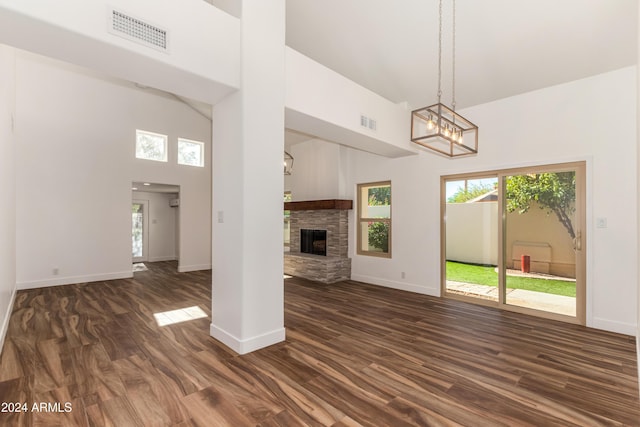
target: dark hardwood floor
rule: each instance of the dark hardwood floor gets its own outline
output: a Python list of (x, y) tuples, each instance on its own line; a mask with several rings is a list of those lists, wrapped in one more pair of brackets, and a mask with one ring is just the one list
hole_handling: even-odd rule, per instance
[[(634, 338), (448, 300), (413, 294), (349, 281), (328, 286), (294, 278), (285, 280), (285, 310), (286, 342), (240, 357), (209, 337), (211, 285), (211, 272), (177, 273), (175, 263), (154, 263), (131, 279), (39, 289), (18, 292), (0, 362), (0, 402), (8, 412), (0, 412), (0, 426), (395, 426), (640, 426), (640, 411)], [(158, 327), (153, 314), (198, 305), (209, 317)], [(27, 403), (27, 412), (17, 412), (14, 403)]]

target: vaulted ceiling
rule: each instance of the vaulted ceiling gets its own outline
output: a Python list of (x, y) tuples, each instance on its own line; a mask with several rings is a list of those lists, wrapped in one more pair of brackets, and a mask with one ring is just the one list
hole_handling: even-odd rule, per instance
[[(637, 36), (638, 8), (637, 0), (456, 0), (456, 95), (458, 108), (462, 108), (593, 75), (635, 64), (637, 60)], [(408, 102), (409, 107), (419, 107), (436, 102), (437, 74), (438, 0), (287, 0), (287, 45), (367, 88), (395, 102)], [(451, 0), (444, 0), (443, 57), (443, 102), (451, 103)], [(239, 0), (207, 0), (237, 17), (240, 9)]]

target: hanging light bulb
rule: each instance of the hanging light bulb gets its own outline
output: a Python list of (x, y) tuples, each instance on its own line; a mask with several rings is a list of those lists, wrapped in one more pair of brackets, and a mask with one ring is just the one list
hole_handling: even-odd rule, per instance
[(429, 130), (433, 130), (436, 126), (435, 121), (434, 123), (433, 116), (431, 115), (429, 115), (429, 118), (427, 122), (427, 129)]

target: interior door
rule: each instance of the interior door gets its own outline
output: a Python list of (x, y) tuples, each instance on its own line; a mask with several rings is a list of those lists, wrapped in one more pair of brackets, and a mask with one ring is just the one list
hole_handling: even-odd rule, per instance
[(133, 200), (132, 205), (132, 263), (143, 262), (148, 261), (148, 202), (143, 200)]

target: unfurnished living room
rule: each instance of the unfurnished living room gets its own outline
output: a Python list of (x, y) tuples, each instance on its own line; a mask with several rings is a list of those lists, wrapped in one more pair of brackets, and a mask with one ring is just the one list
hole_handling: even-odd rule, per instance
[(57, 2), (0, 0), (0, 194), (4, 195), (0, 210), (0, 426), (640, 426), (638, 351), (640, 333), (639, 250), (638, 24), (640, 16), (637, 0), (481, 0), (222, 0)]

